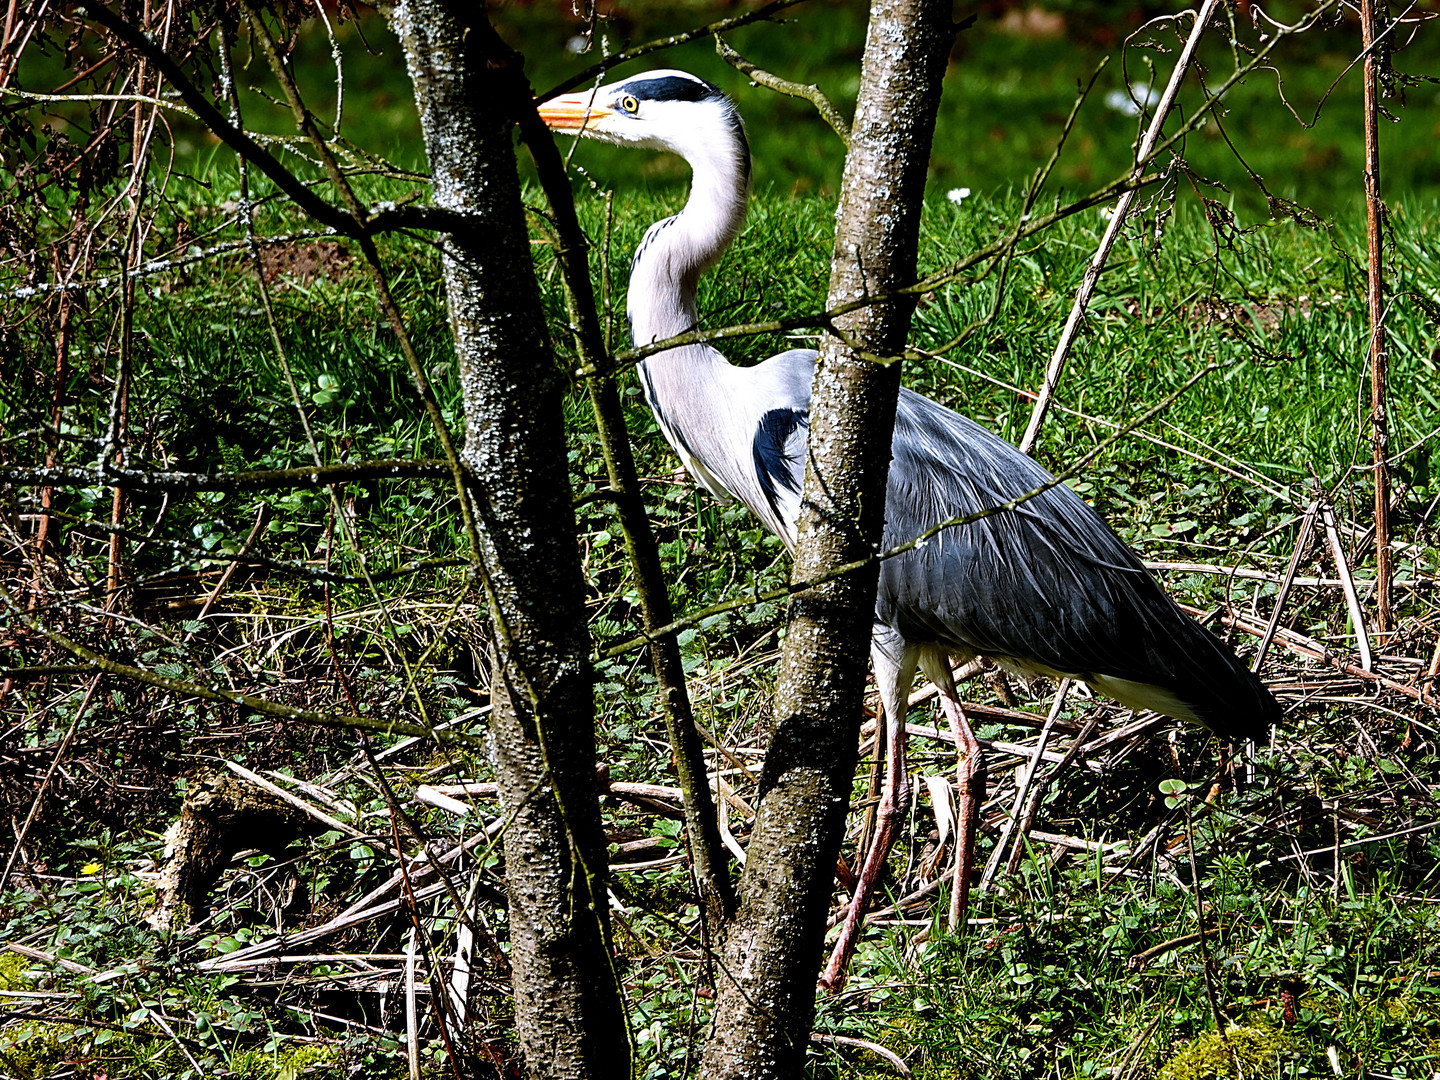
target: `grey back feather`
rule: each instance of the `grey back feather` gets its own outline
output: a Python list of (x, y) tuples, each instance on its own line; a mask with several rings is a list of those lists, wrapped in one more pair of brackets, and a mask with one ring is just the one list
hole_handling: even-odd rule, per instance
[[(922, 545), (883, 562), (875, 618), (913, 641), (935, 641), (963, 654), (979, 654), (1083, 677), (1105, 676), (1165, 687), (1190, 706), (1201, 720), (1222, 731), (1247, 734), (1276, 719), (1273, 699), (1230, 650), (1181, 611), (1127, 546), (1083, 500), (1064, 484), (1056, 484), (1015, 507), (944, 529)], [(900, 391), (888, 485), (884, 547), (906, 543), (943, 521), (974, 516), (1053, 483), (1053, 477), (1027, 456), (976, 423), (912, 391)], [(794, 349), (750, 370), (769, 390), (768, 401), (807, 415), (814, 352)], [(777, 479), (774, 488), (796, 494), (778, 507), (765, 494), (734, 492), (768, 524), (783, 510), (786, 528), (779, 533), (792, 544), (804, 471), (803, 446), (790, 445), (785, 455), (766, 458), (767, 468), (789, 467), (790, 483)], [(756, 435), (762, 439), (775, 418), (766, 410)], [(797, 422), (787, 436), (803, 442), (805, 427)]]

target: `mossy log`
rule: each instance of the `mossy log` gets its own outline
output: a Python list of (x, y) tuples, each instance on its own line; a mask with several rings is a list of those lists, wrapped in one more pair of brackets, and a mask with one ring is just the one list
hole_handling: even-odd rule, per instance
[(186, 930), (207, 916), (211, 891), (236, 853), (255, 848), (277, 856), (299, 838), (318, 834), (324, 827), (313, 818), (252, 783), (224, 774), (206, 777), (193, 784), (187, 794), (179, 817), (167, 830), (163, 866), (157, 886), (157, 907), (150, 921), (157, 930)]

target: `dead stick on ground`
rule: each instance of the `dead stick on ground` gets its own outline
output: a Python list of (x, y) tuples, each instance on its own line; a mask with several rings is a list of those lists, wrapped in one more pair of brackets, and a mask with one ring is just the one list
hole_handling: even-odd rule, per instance
[[(259, 536), (267, 515), (268, 504), (262, 501), (257, 510), (254, 524), (240, 548), (232, 558), (196, 617), (197, 622), (204, 620), (222, 593), (244, 557), (248, 554)], [(186, 640), (193, 636), (193, 632), (187, 635)]]
[[(1047, 369), (1025, 433), (1019, 445), (1021, 452), (1028, 454), (1032, 451), (1089, 301), (1134, 200), (1136, 193), (1134, 188), (1120, 196), (1100, 244), (1086, 270), (1068, 319)], [(1155, 116), (1142, 141), (1136, 156), (1133, 177), (1139, 178), (1160, 137), (1163, 127), (1205, 28), (1219, 4), (1219, 0), (1206, 0), (1201, 6), (1188, 39), (1157, 107)]]
[(1365, 55), (1363, 75), (1365, 158), (1363, 181), (1367, 208), (1368, 264), (1367, 301), (1370, 326), (1369, 353), (1371, 385), (1370, 425), (1372, 442), (1376, 555), (1376, 629), (1384, 635), (1393, 629), (1391, 597), (1392, 562), (1390, 548), (1387, 388), (1388, 362), (1384, 315), (1384, 289), (1382, 251), (1385, 210), (1379, 195), (1378, 77), (1381, 60), (1377, 45), (1375, 0), (1361, 0), (1360, 17)]
[(1436, 704), (1434, 693), (1434, 685), (1437, 675), (1440, 675), (1440, 636), (1437, 636), (1435, 648), (1422, 685), (1422, 700), (1430, 704)]
[[(1021, 845), (1029, 835), (1053, 843), (1057, 842), (1052, 835), (1048, 838), (1033, 829), (1044, 794), (1049, 784), (1062, 773), (1078, 755), (1081, 748), (1099, 722), (1098, 717), (1092, 715), (1085, 727), (1073, 741), (1060, 761), (1034, 785), (1019, 825), (1019, 836), (1012, 848), (1010, 857), (1007, 863), (1007, 872), (1015, 872), (1021, 853)], [(1083, 850), (1093, 850), (1087, 845)], [(1068, 839), (1059, 842), (1069, 843)]]
[[(1411, 686), (1361, 668), (1338, 657), (1320, 643), (1293, 632), (1278, 633), (1276, 639), (1294, 654), (1314, 660), (1348, 674), (1412, 698), (1424, 704), (1434, 706), (1433, 701), (1417, 686)], [(1263, 627), (1252, 623), (1242, 616), (1233, 613), (1219, 616), (1222, 624), (1240, 629), (1257, 637), (1263, 634)], [(1204, 616), (1204, 612), (1181, 604), (1181, 609), (1196, 617)]]
[(1127, 963), (1128, 970), (1133, 972), (1141, 969), (1147, 965), (1150, 960), (1179, 948), (1202, 941), (1205, 936), (1203, 932), (1196, 932), (1176, 937), (1131, 956)]
[(980, 885), (982, 891), (988, 887), (996, 872), (1013, 833), (1023, 814), (1028, 794), (1046, 749), (1049, 737), (1067, 695), (1070, 683), (1069, 679), (1061, 679), (1048, 718), (1040, 733), (1033, 755), (1030, 759), (1024, 775), (1018, 785), (1011, 814), (1005, 824), (982, 874)]
[(418, 949), (417, 928), (411, 925), (406, 950), (405, 977), (405, 1006), (407, 1058), (410, 1080), (420, 1080), (420, 1070), (417, 1005), (416, 996), (417, 954)]
[(378, 847), (385, 847), (384, 841), (337, 819), (233, 761), (224, 760), (225, 767), (237, 776), (259, 787), (277, 798), (312, 817), (330, 829), (336, 830), (353, 838), (362, 838)]
[(190, 1063), (194, 1069), (197, 1076), (205, 1076), (205, 1071), (178, 1036), (160, 1011), (147, 1008), (148, 1017), (165, 1033)]
[(1322, 502), (1321, 515), (1341, 582), (1349, 613), (1354, 626), (1362, 670), (1368, 673), (1373, 671), (1373, 661), (1363, 612), (1343, 548), (1332, 509)]
[(61, 957), (53, 953), (14, 943), (6, 943), (4, 949), (14, 954), (28, 959), (32, 959), (55, 964), (64, 970), (75, 974), (91, 976), (95, 974), (97, 970), (83, 964)]
[(1261, 640), (1252, 670), (1258, 675), (1274, 638), (1283, 610), (1296, 577), (1297, 570), (1307, 548), (1319, 507), (1318, 500), (1313, 502), (1303, 517), (1299, 534), (1283, 581), (1277, 595), (1270, 621)]
[(839, 1046), (864, 1049), (882, 1058), (903, 1077), (910, 1077), (912, 1073), (899, 1056), (881, 1044), (860, 1038), (828, 1034), (812, 1033), (810, 1038), (812, 1043), (827, 1046)]
[(50, 766), (35, 795), (29, 812), (18, 834), (12, 851), (0, 876), (0, 893), (5, 889), (16, 861), (40, 808), (51, 781), (66, 753), (80, 721), (87, 709), (102, 676), (97, 673), (92, 679), (76, 712), (52, 759)]

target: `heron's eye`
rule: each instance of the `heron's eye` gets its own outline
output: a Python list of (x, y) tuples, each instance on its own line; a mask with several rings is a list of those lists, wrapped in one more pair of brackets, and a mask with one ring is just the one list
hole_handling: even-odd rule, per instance
[(622, 110), (627, 113), (632, 115), (637, 113), (639, 108), (639, 101), (633, 96), (627, 95), (622, 97), (619, 103)]

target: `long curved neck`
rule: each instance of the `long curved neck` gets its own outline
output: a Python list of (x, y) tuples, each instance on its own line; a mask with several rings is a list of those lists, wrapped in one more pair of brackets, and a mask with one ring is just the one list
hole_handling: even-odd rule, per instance
[(634, 342), (640, 346), (696, 328), (696, 289), (701, 272), (716, 262), (738, 232), (745, 218), (749, 174), (749, 153), (742, 137), (725, 131), (724, 136), (686, 155), (694, 173), (689, 198), (679, 214), (651, 225), (636, 253), (630, 276), (628, 310)]

